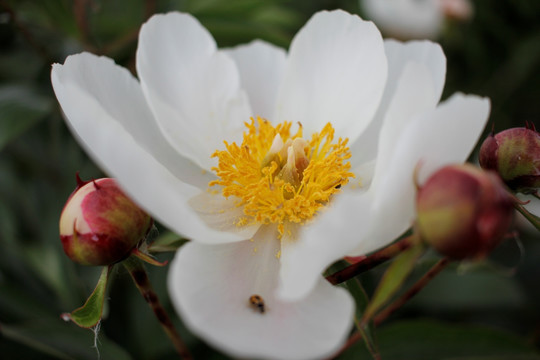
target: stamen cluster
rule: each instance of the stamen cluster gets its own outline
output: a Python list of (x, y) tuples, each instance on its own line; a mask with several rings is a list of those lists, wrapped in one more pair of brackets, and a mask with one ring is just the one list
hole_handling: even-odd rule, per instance
[(347, 145), (348, 139), (339, 138), (336, 143), (332, 143), (334, 136), (334, 129), (328, 122), (321, 132), (313, 134), (309, 142), (302, 139), (302, 127), (300, 123), (296, 135), (290, 136), (291, 123), (286, 121), (273, 127), (268, 120), (257, 117), (256, 121), (252, 118), (250, 123), (245, 124), (247, 128), (241, 145), (225, 143), (226, 150), (218, 150), (212, 156), (219, 158), (218, 166), (213, 169), (220, 179), (210, 182), (210, 186), (222, 186), (222, 196), (228, 197), (233, 196), (238, 198), (237, 206), (243, 206), (245, 217), (240, 219), (236, 225), (241, 226), (255, 222), (265, 224), (276, 223), (281, 236), (286, 233), (291, 236), (291, 229), (287, 227), (292, 223), (302, 224), (311, 218), (328, 203), (332, 195), (339, 192), (341, 187), (347, 184), (350, 177), (354, 176), (350, 171), (350, 163), (346, 161), (351, 155)]

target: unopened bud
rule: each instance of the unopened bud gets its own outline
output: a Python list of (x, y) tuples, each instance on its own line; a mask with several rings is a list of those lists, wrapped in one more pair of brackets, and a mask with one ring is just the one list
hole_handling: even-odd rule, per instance
[(423, 186), (419, 188), (417, 195), (417, 219), (416, 228), (421, 238), (443, 255), (453, 259), (475, 259), (484, 257), (503, 240), (512, 221), (513, 209), (513, 198), (505, 189), (503, 184), (497, 175), (491, 172), (486, 172), (471, 165), (454, 165), (444, 167), (431, 176)]
[(114, 179), (104, 178), (84, 183), (77, 177), (79, 185), (69, 198), (60, 216), (60, 235), (64, 250), (68, 257), (75, 262), (85, 265), (109, 265), (124, 259), (130, 252), (147, 234), (153, 223), (152, 219), (128, 198), (121, 190)]
[(532, 125), (531, 128), (514, 128), (505, 130), (495, 135), (491, 134), (486, 138), (481, 147), (479, 161), (482, 168), (497, 171), (508, 187), (515, 191), (525, 193), (535, 193), (540, 186), (540, 135)]

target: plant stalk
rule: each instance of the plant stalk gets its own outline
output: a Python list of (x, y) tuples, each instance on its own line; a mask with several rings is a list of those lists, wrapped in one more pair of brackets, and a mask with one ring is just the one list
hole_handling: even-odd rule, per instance
[(329, 282), (334, 285), (339, 284), (348, 280), (383, 263), (391, 259), (403, 251), (411, 247), (416, 241), (416, 236), (410, 235), (387, 247), (382, 249), (355, 263), (326, 277)]
[(180, 336), (174, 326), (170, 318), (160, 302), (158, 296), (154, 291), (149, 280), (147, 273), (143, 264), (138, 258), (131, 256), (123, 262), (124, 265), (130, 274), (136, 286), (152, 310), (163, 329), (172, 342), (176, 350), (182, 359), (187, 360), (191, 360), (192, 357)]

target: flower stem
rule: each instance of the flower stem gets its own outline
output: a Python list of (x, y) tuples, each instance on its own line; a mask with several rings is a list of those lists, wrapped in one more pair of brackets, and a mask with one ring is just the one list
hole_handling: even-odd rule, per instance
[(514, 205), (517, 210), (538, 230), (540, 230), (540, 218), (531, 213), (521, 205), (516, 203)]
[(172, 342), (176, 350), (182, 359), (191, 360), (192, 357), (180, 336), (176, 330), (170, 318), (160, 302), (157, 295), (154, 291), (149, 280), (147, 273), (143, 264), (139, 259), (133, 256), (131, 256), (123, 262), (124, 265), (130, 274), (134, 281), (136, 286), (148, 304), (150, 306), (163, 329)]
[(334, 285), (339, 284), (375, 267), (391, 259), (403, 251), (411, 247), (416, 241), (416, 235), (410, 235), (387, 247), (382, 249), (355, 263), (326, 277), (329, 282)]
[(87, 10), (88, 2), (87, 0), (73, 0), (73, 16), (81, 37), (81, 42), (87, 50), (94, 50), (94, 47), (90, 43), (90, 30)]
[(438, 274), (451, 262), (448, 258), (443, 258), (436, 263), (431, 269), (400, 297), (374, 317), (374, 322), (375, 326), (379, 325), (382, 322), (390, 315), (395, 311), (401, 307), (408, 301), (413, 297), (422, 289)]

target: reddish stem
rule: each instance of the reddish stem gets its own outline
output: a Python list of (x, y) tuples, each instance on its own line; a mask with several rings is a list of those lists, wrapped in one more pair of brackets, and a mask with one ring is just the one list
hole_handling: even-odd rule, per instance
[(90, 41), (90, 28), (88, 20), (87, 8), (88, 6), (89, 0), (73, 0), (73, 14), (81, 37), (81, 41), (85, 46), (89, 50), (94, 50), (93, 46), (91, 46)]
[(149, 280), (147, 273), (142, 262), (137, 258), (131, 256), (123, 262), (124, 265), (129, 272), (134, 281), (136, 286), (148, 304), (150, 306), (163, 329), (172, 342), (176, 350), (182, 359), (191, 360), (192, 357), (180, 336), (174, 326), (170, 318), (160, 302), (158, 296), (154, 291)]
[(149, 18), (156, 12), (157, 6), (157, 0), (146, 0), (144, 6), (144, 14), (145, 20)]
[(348, 280), (383, 263), (391, 259), (403, 251), (411, 247), (415, 243), (416, 239), (415, 235), (411, 235), (402, 239), (395, 243), (372, 254), (356, 263), (349, 266), (326, 277), (329, 282), (334, 285), (339, 284)]

